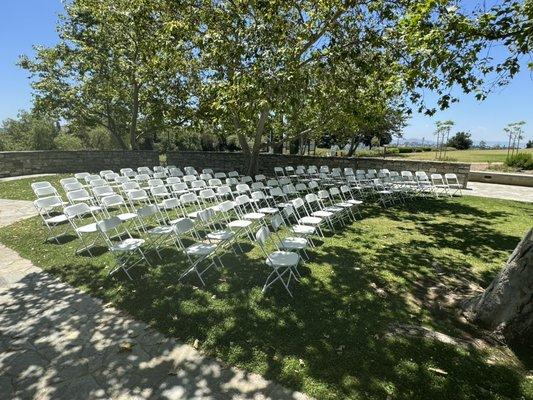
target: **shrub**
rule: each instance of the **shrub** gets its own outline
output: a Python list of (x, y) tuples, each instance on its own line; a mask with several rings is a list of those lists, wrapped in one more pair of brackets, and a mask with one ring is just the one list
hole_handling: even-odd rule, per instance
[(516, 168), (526, 170), (533, 170), (533, 157), (531, 153), (518, 153), (508, 157), (505, 161), (505, 165)]
[(81, 139), (79, 137), (69, 134), (61, 133), (55, 137), (53, 141), (55, 147), (59, 150), (75, 151), (76, 150), (83, 150), (85, 147)]

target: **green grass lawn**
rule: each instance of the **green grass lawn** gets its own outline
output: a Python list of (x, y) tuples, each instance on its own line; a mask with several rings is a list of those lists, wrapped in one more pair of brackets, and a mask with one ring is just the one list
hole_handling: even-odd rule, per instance
[(72, 174), (59, 174), (55, 175), (27, 178), (5, 181), (0, 181), (0, 199), (23, 200), (29, 200), (33, 201), (36, 197), (31, 188), (31, 183), (42, 181), (49, 181), (57, 190), (61, 190), (60, 179), (68, 177), (72, 177)]
[[(446, 152), (446, 159), (451, 161), (474, 163), (504, 162), (507, 156), (507, 150), (455, 150)], [(418, 160), (435, 160), (435, 151), (430, 152), (425, 152), (402, 154), (401, 156), (406, 158)], [(532, 153), (533, 149), (521, 149), (520, 152), (527, 152)]]
[[(508, 399), (533, 398), (533, 383), (524, 368), (532, 368), (530, 360), (519, 351), (516, 356), (506, 347), (474, 346), (471, 339), (481, 337), (476, 329), (460, 319), (447, 300), (450, 293), (463, 294), (471, 284), (487, 286), (531, 223), (533, 204), (468, 197), (447, 200), (419, 200), (414, 204), (384, 210), (375, 206), (365, 207), (364, 219), (320, 241), (306, 266), (301, 267), (302, 281), (292, 285), (294, 295), (292, 299), (277, 285), (262, 295), (261, 287), (269, 272), (257, 247), (247, 244), (244, 254), (223, 256), (226, 268), (206, 274), (207, 285), (204, 289), (194, 277), (178, 282), (179, 273), (185, 269), (185, 259), (174, 250), (164, 250), (164, 263), (152, 258), (153, 268), (135, 267), (133, 283), (119, 274), (114, 279), (106, 274), (114, 263), (103, 247), (96, 258), (73, 255), (79, 240), (69, 236), (62, 245), (42, 243), (45, 233), (37, 217), (0, 229), (0, 241), (49, 272), (112, 303), (167, 335), (189, 343), (198, 340), (202, 351), (246, 370), (259, 373), (290, 388), (301, 390), (318, 399)], [(397, 324), (423, 326), (457, 338), (462, 344), (454, 345), (397, 332)]]

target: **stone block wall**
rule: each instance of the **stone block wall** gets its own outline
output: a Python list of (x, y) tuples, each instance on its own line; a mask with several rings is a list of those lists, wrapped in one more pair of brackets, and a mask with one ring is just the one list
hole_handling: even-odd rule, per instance
[[(396, 171), (408, 170), (413, 172), (420, 170), (430, 173), (455, 173), (462, 184), (466, 186), (470, 169), (470, 164), (464, 163), (429, 161), (420, 161), (397, 158), (373, 158), (357, 157), (353, 158), (339, 157), (328, 157), (270, 154), (261, 154), (258, 167), (260, 173), (272, 175), (275, 166), (287, 166), (310, 165), (336, 167), (342, 168), (349, 167), (356, 169), (379, 169), (384, 168)], [(180, 151), (167, 153), (167, 164), (180, 167), (192, 166), (199, 170), (203, 168), (212, 168), (215, 172), (236, 170), (243, 173), (246, 163), (246, 156), (239, 152), (214, 152), (192, 151)]]
[(158, 151), (22, 151), (20, 152), (0, 152), (0, 177), (5, 177), (46, 173), (98, 172), (107, 169), (117, 171), (121, 168), (135, 168), (141, 166), (148, 166), (160, 165)]

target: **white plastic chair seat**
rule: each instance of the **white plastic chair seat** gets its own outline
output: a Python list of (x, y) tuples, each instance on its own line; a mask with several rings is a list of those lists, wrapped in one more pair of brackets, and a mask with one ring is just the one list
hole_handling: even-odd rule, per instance
[(99, 206), (89, 206), (90, 211), (94, 213), (94, 212), (98, 212), (102, 211), (102, 208)]
[(318, 211), (316, 211), (311, 213), (312, 216), (322, 218), (329, 218), (333, 216), (333, 212), (326, 211), (322, 210)]
[(61, 215), (58, 215), (48, 218), (45, 220), (47, 224), (57, 224), (68, 221), (68, 218), (63, 214), (59, 214)]
[(169, 223), (170, 225), (174, 225), (185, 218), (181, 217), (173, 220), (170, 220)]
[(173, 227), (171, 226), (158, 226), (148, 230), (148, 233), (154, 235), (167, 235), (172, 233), (173, 231)]
[(125, 221), (130, 220), (137, 217), (137, 214), (133, 213), (123, 213), (116, 216), (122, 221)]
[(299, 256), (297, 253), (285, 251), (276, 251), (269, 254), (266, 263), (271, 266), (276, 267), (289, 267), (297, 265), (299, 261)]
[(441, 184), (436, 184), (438, 185), (434, 185), (434, 187), (439, 188), (449, 188), (449, 185)]
[(93, 200), (93, 197), (89, 196), (82, 196), (84, 197), (79, 197), (75, 198), (75, 201), (78, 202), (89, 202)]
[(324, 211), (330, 212), (333, 213), (341, 212), (343, 211), (342, 207), (331, 206), (327, 206)]
[(244, 220), (245, 219), (248, 219), (257, 220), (265, 218), (266, 215), (264, 213), (256, 212), (251, 212), (253, 213), (248, 213), (243, 215)]
[(351, 199), (347, 200), (346, 202), (351, 204), (354, 205), (358, 205), (363, 204), (363, 201), (359, 200)]
[(144, 239), (132, 238), (128, 238), (121, 242), (116, 244), (111, 247), (110, 246), (110, 251), (115, 252), (127, 252), (135, 250), (142, 246), (145, 242), (145, 240)]
[(251, 225), (252, 223), (252, 221), (246, 220), (235, 220), (230, 222), (229, 222), (227, 226), (231, 228), (245, 228)]
[(216, 250), (216, 245), (212, 244), (199, 243), (195, 243), (185, 249), (186, 253), (192, 256), (204, 256), (208, 255), (212, 253)]
[(280, 211), (276, 208), (270, 207), (263, 207), (265, 208), (261, 208), (257, 211), (260, 213), (267, 214), (274, 214), (279, 212)]
[(234, 233), (228, 230), (216, 230), (218, 231), (211, 232), (206, 235), (207, 239), (218, 240), (228, 240), (234, 237)]
[(336, 203), (335, 205), (336, 207), (345, 208), (349, 208), (353, 207), (354, 204), (352, 204), (348, 202), (339, 202), (341, 203)]
[(313, 227), (308, 225), (293, 225), (291, 228), (292, 232), (296, 234), (305, 235), (311, 235), (315, 233), (317, 229)]
[(287, 249), (303, 249), (307, 247), (308, 247), (308, 243), (306, 239), (305, 238), (297, 237), (287, 237), (282, 240), (281, 243), (282, 248)]
[(322, 219), (318, 217), (308, 216), (302, 218), (297, 221), (301, 224), (312, 224), (310, 225), (320, 224), (322, 221)]
[(94, 233), (98, 230), (97, 229), (96, 223), (91, 223), (86, 225), (78, 227), (76, 230), (76, 232), (81, 233)]
[(386, 190), (381, 190), (376, 193), (383, 194), (392, 194), (392, 191)]

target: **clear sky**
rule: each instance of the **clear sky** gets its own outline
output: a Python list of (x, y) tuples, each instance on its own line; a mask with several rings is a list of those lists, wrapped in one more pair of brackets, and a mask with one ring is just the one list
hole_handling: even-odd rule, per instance
[[(31, 90), (27, 73), (15, 65), (20, 54), (32, 54), (32, 44), (51, 45), (57, 41), (57, 34), (55, 28), (57, 17), (63, 8), (60, 0), (8, 0), (2, 3), (2, 12), (0, 16), (0, 120), (16, 116), (19, 109), (27, 109), (31, 107)], [(461, 101), (452, 105), (449, 109), (430, 117), (415, 113), (404, 132), (405, 138), (421, 138), (432, 139), (435, 121), (451, 119), (455, 121), (457, 130), (471, 131), (474, 140), (505, 141), (503, 127), (510, 122), (523, 120), (527, 122), (525, 129), (528, 139), (533, 139), (533, 75), (524, 67), (519, 75), (506, 87), (499, 89), (483, 102), (477, 102), (472, 96), (460, 95)]]

